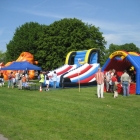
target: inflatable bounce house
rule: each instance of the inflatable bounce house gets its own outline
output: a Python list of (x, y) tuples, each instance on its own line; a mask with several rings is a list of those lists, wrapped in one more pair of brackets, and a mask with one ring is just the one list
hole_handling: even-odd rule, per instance
[[(78, 85), (80, 81), (80, 85), (92, 85), (96, 84), (95, 75), (95, 74), (100, 66), (99, 59), (99, 50), (95, 48), (92, 48), (92, 49), (80, 51), (72, 51), (68, 53), (66, 57), (65, 64), (62, 66), (61, 67), (49, 72), (48, 76), (49, 76), (50, 78), (55, 70), (58, 76), (57, 83), (57, 87), (63, 87), (78, 86)], [(53, 81), (50, 81), (50, 86), (53, 86)]]
[[(116, 74), (119, 76), (121, 76), (122, 75), (124, 70), (132, 71), (137, 75), (135, 75), (136, 77), (134, 82), (130, 84), (130, 94), (133, 94), (140, 95), (140, 54), (139, 54), (135, 52), (118, 51), (116, 51), (112, 53), (109, 57), (104, 65), (103, 64), (102, 71), (104, 71), (105, 72), (111, 70), (111, 69), (115, 69), (116, 70)], [(121, 93), (122, 93), (122, 89), (121, 85), (118, 85), (118, 92)]]
[[(1, 66), (1, 70), (4, 76), (4, 80), (8, 80), (8, 76), (11, 71), (12, 70), (15, 74), (16, 70), (26, 70), (27, 68), (27, 64), (33, 67), (28, 71), (29, 75), (29, 79), (33, 79), (35, 75), (35, 73), (34, 69), (38, 67), (37, 66), (35, 67), (36, 66), (32, 64), (38, 64), (38, 61), (34, 61), (34, 57), (31, 53), (27, 52), (22, 52), (16, 61), (10, 62), (9, 62), (6, 64), (4, 65), (2, 62), (0, 66)], [(21, 65), (25, 66), (23, 67), (25, 68), (18, 67)], [(37, 70), (41, 70), (39, 69), (41, 68), (37, 69)], [(24, 63), (24, 64), (22, 63), (23, 61)], [(9, 67), (12, 66), (14, 67)]]

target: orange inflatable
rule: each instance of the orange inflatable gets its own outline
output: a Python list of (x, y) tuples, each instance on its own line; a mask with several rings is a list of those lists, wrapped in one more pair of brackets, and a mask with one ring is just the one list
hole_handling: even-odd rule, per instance
[[(27, 52), (22, 52), (16, 61), (16, 62), (23, 61), (27, 61), (32, 64), (38, 64), (38, 61), (34, 61), (34, 57), (31, 53)], [(12, 70), (4, 70), (6, 71), (2, 71), (2, 72), (4, 76), (4, 80), (8, 80), (8, 76), (11, 71)], [(35, 71), (33, 70), (29, 70), (29, 79), (33, 79), (35, 75)], [(1, 69), (3, 67), (8, 66), (12, 63), (15, 61), (11, 62), (8, 62), (8, 63), (4, 65), (5, 64), (1, 63), (0, 64)], [(16, 73), (16, 71), (12, 71), (15, 73)]]

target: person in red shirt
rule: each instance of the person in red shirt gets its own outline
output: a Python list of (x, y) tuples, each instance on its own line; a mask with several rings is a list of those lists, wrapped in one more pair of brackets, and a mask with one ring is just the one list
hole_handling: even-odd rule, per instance
[(95, 76), (97, 83), (97, 94), (98, 98), (104, 98), (103, 94), (104, 88), (104, 74), (101, 70), (101, 68), (98, 68), (98, 71), (95, 75)]
[(114, 74), (111, 79), (112, 80), (112, 84), (113, 94), (115, 90), (116, 92), (117, 88), (117, 84), (115, 83), (117, 83), (117, 79), (116, 74)]

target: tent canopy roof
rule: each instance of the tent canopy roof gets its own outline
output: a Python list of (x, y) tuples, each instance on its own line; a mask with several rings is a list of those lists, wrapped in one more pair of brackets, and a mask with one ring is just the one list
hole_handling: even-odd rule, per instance
[(0, 69), (2, 70), (41, 70), (41, 68), (26, 61), (22, 61), (20, 62), (14, 62), (10, 65), (3, 68)]

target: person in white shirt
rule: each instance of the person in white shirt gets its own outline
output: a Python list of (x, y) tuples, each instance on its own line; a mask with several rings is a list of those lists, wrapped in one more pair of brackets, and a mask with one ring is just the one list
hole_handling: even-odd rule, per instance
[(53, 88), (56, 88), (57, 80), (57, 75), (55, 70), (52, 76), (53, 84)]
[(112, 80), (111, 80), (114, 75), (116, 71), (115, 69), (112, 69), (111, 73), (110, 86), (110, 91), (113, 92), (113, 87)]
[(107, 73), (106, 71), (105, 77), (106, 89), (107, 93), (110, 89), (110, 86), (111, 74), (112, 71), (110, 69)]
[(49, 91), (49, 77), (46, 73), (45, 77), (46, 81), (46, 87), (45, 91)]
[(16, 86), (18, 86), (19, 82), (19, 75), (20, 77), (19, 72), (18, 70), (15, 74), (15, 78)]

